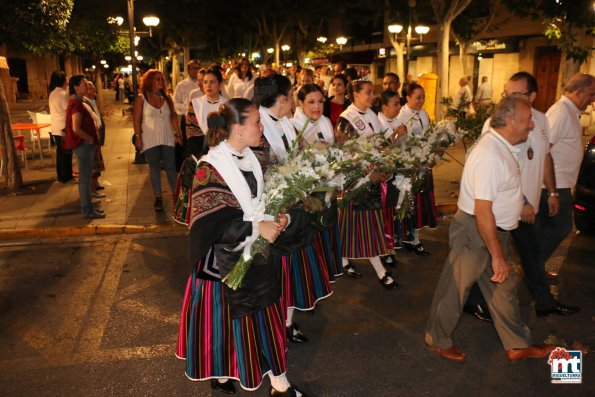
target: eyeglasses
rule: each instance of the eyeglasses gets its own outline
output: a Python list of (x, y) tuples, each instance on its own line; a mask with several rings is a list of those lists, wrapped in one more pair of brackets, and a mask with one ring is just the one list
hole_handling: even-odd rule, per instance
[(502, 92), (501, 95), (502, 98), (504, 98), (508, 96), (525, 96), (529, 97), (530, 93), (531, 92), (513, 92), (509, 94), (505, 93), (507, 92)]

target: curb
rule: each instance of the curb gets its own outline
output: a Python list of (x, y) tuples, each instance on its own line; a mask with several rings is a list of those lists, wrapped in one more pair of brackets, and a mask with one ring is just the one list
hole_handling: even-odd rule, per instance
[(50, 238), (63, 238), (127, 234), (168, 233), (184, 233), (187, 231), (178, 225), (137, 225), (115, 224), (104, 224), (102, 225), (52, 227), (20, 227), (9, 229), (0, 229), (0, 240), (14, 240), (27, 239)]
[[(0, 241), (5, 240), (16, 240), (54, 238), (64, 238), (113, 235), (126, 234), (140, 234), (177, 233), (181, 234), (186, 233), (186, 229), (177, 224), (163, 225), (154, 224), (148, 225), (106, 224), (100, 225), (75, 226), (33, 227), (19, 227), (8, 229), (0, 229)], [(437, 214), (442, 217), (453, 215), (457, 209), (457, 203), (437, 205)]]

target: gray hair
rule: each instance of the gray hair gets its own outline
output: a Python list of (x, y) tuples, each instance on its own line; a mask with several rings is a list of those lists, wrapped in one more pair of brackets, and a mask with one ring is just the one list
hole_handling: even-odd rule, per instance
[(594, 83), (595, 77), (589, 74), (579, 73), (571, 77), (566, 86), (565, 91), (567, 93), (572, 93), (578, 90), (588, 88)]
[(529, 106), (527, 99), (523, 97), (515, 96), (507, 96), (502, 99), (494, 108), (491, 118), (490, 127), (495, 129), (505, 127), (507, 124), (506, 119), (515, 117), (518, 103), (523, 103)]

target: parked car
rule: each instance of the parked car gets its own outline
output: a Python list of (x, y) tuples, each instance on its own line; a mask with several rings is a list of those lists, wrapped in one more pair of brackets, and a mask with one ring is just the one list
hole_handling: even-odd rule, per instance
[(580, 170), (575, 191), (574, 206), (574, 216), (576, 228), (580, 231), (586, 233), (595, 231), (595, 136), (593, 136), (586, 146), (583, 161)]

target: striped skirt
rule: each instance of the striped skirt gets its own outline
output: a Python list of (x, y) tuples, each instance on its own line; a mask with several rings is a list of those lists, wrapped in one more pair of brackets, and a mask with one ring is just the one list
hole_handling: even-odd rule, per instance
[(377, 256), (386, 255), (387, 251), (386, 239), (384, 235), (384, 219), (381, 209), (375, 210), (353, 210), (351, 206), (339, 210), (339, 219), (340, 235), (344, 258), (369, 258)]
[(337, 222), (329, 228), (325, 228), (318, 234), (317, 238), (314, 242), (315, 250), (320, 253), (323, 263), (326, 264), (328, 276), (331, 283), (335, 281), (336, 277), (341, 276), (343, 273), (341, 259), (342, 261), (342, 253), (339, 236), (339, 226)]
[(201, 381), (213, 378), (225, 378), (238, 380), (242, 388), (250, 391), (258, 389), (264, 377), (270, 372), (277, 377), (286, 371), (286, 342), (284, 316), (281, 302), (278, 301), (255, 313), (236, 319), (231, 319), (229, 307), (225, 301), (222, 282), (197, 279), (194, 274), (189, 277), (184, 297), (176, 353), (177, 358), (186, 360), (186, 376), (193, 381)]
[(414, 212), (415, 228), (420, 229), (425, 227), (436, 228), (438, 225), (438, 219), (436, 205), (435, 203), (434, 190), (424, 191), (416, 193), (415, 198), (415, 210)]
[(327, 267), (322, 260), (320, 253), (315, 248), (313, 243), (308, 246), (289, 255), (282, 257), (282, 296), (285, 302), (286, 307), (301, 310), (309, 310), (313, 309), (318, 301), (331, 295), (332, 293)]
[(182, 186), (181, 182), (182, 176), (182, 172), (179, 172), (176, 187), (176, 191), (174, 195), (176, 199), (174, 209), (173, 219), (178, 223), (188, 226), (190, 219), (190, 209), (191, 191), (192, 189)]

